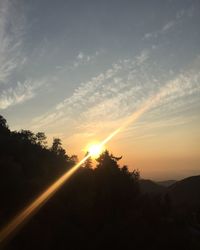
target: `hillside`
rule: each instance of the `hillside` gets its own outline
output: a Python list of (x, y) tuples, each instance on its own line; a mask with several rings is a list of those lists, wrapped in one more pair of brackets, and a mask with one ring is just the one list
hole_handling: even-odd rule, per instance
[[(17, 233), (14, 239), (9, 239), (4, 250), (30, 250), (41, 249), (45, 250), (64, 249), (81, 249), (84, 245), (84, 249), (132, 249), (134, 241), (134, 249), (161, 249), (165, 250), (172, 249), (180, 250), (187, 249), (199, 249), (199, 234), (196, 238), (195, 233), (188, 233), (189, 226), (194, 231), (199, 223), (200, 214), (196, 212), (196, 221), (193, 220), (193, 211), (189, 211), (186, 216), (182, 213), (177, 217), (180, 207), (171, 206), (169, 197), (165, 195), (168, 189), (170, 194), (176, 201), (179, 197), (189, 204), (198, 199), (200, 188), (200, 177), (192, 177), (181, 181), (168, 188), (162, 186), (150, 180), (140, 179), (139, 171), (130, 172), (126, 166), (120, 166), (118, 162), (121, 158), (117, 157), (105, 150), (96, 160), (96, 166), (93, 167), (90, 159), (63, 185), (54, 196), (29, 219)], [(73, 166), (77, 160), (74, 155), (70, 156), (66, 154), (59, 138), (54, 138), (52, 145), (49, 148), (46, 144), (46, 135), (42, 132), (34, 133), (28, 130), (11, 131), (5, 119), (0, 115), (0, 194), (1, 198), (0, 209), (0, 228), (6, 225), (14, 215), (30, 202), (55, 180)], [(2, 234), (0, 230), (0, 239)]]
[(175, 182), (176, 184), (176, 180), (167, 180), (163, 181), (155, 182), (158, 184), (165, 187), (168, 187), (174, 184)]
[(163, 186), (151, 180), (145, 179), (141, 179), (140, 182), (140, 189), (142, 193), (153, 193), (151, 194), (164, 193), (162, 192), (166, 191), (166, 187)]
[(169, 188), (168, 192), (174, 204), (180, 206), (186, 205), (190, 207), (195, 207), (200, 205), (200, 175), (196, 176), (193, 176), (189, 177), (177, 182), (171, 186)]

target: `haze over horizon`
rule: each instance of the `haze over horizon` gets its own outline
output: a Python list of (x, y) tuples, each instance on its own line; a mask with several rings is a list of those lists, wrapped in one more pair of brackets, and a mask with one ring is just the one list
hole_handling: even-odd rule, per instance
[(167, 94), (138, 120), (119, 134), (108, 143), (107, 147), (115, 156), (124, 155), (121, 164), (127, 164), (131, 170), (137, 168), (141, 171), (142, 177), (154, 179), (178, 179), (200, 173), (200, 111), (200, 32), (199, 28), (200, 20), (200, 2), (195, 0), (159, 1), (60, 1), (2, 0), (0, 6), (0, 112), (7, 120), (12, 130), (29, 129), (35, 131), (44, 131), (52, 143), (53, 136), (61, 138), (67, 153), (76, 154), (81, 158), (88, 143), (102, 140), (114, 130), (148, 98), (155, 95), (162, 87), (169, 85)]

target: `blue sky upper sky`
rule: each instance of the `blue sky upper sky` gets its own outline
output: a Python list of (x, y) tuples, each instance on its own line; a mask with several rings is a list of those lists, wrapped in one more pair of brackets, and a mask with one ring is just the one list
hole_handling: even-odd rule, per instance
[[(85, 144), (91, 140), (103, 138), (119, 125), (125, 118), (133, 112), (149, 97), (158, 92), (160, 88), (167, 86), (165, 96), (136, 123), (123, 132), (116, 140), (114, 145), (110, 145), (111, 149), (122, 154), (126, 151), (128, 163), (144, 167), (144, 172), (148, 175), (147, 165), (141, 157), (137, 158), (130, 150), (131, 147), (136, 152), (141, 147), (155, 148), (154, 153), (145, 149), (145, 156), (148, 162), (148, 156), (154, 159), (158, 148), (154, 145), (163, 142), (160, 138), (171, 137), (177, 142), (176, 148), (173, 152), (163, 147), (159, 155), (165, 170), (177, 176), (181, 169), (186, 174), (197, 173), (200, 169), (200, 162), (198, 136), (200, 121), (200, 7), (200, 2), (196, 0), (142, 1), (126, 0), (89, 1), (63, 0), (54, 1), (46, 0), (0, 0), (0, 112), (9, 122), (11, 129), (30, 129), (36, 131), (45, 131), (50, 138), (57, 136), (61, 137), (68, 150), (80, 155)], [(183, 161), (192, 164), (192, 169), (179, 167)], [(182, 148), (183, 134), (188, 148)], [(178, 168), (177, 172), (171, 170), (172, 165)], [(157, 176), (162, 176), (163, 172), (159, 170)], [(174, 159), (169, 158), (175, 153)], [(156, 163), (152, 159), (152, 166)], [(152, 169), (149, 175), (153, 175)], [(181, 156), (181, 161), (177, 162)]]

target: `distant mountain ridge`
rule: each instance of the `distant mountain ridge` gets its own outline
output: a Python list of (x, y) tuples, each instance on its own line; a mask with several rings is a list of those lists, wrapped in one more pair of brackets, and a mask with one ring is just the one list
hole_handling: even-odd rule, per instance
[(182, 205), (186, 204), (192, 206), (199, 206), (200, 204), (200, 175), (196, 175), (198, 176), (192, 176), (178, 181), (171, 186), (169, 187), (168, 192), (171, 198), (175, 205)]
[(147, 179), (141, 179), (140, 182), (140, 189), (142, 193), (154, 193), (152, 194), (162, 193), (166, 191), (166, 187), (159, 184), (151, 180)]
[(146, 180), (144, 179), (140, 180), (140, 188), (142, 193), (157, 194), (168, 194), (171, 199), (172, 203), (176, 206), (182, 206), (187, 205), (187, 207), (199, 207), (200, 205), (200, 175), (196, 175), (198, 176), (193, 176), (185, 178), (179, 181), (170, 180), (168, 181), (159, 182), (155, 182), (151, 180)]
[(165, 180), (167, 181), (162, 181), (156, 182), (156, 183), (165, 187), (168, 187), (172, 185), (178, 181), (176, 180)]

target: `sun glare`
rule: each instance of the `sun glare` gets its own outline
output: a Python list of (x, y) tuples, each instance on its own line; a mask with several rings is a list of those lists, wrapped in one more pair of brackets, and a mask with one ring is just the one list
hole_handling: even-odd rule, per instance
[(99, 156), (103, 150), (103, 148), (101, 144), (92, 144), (88, 146), (88, 150), (87, 150), (91, 156), (95, 158)]

